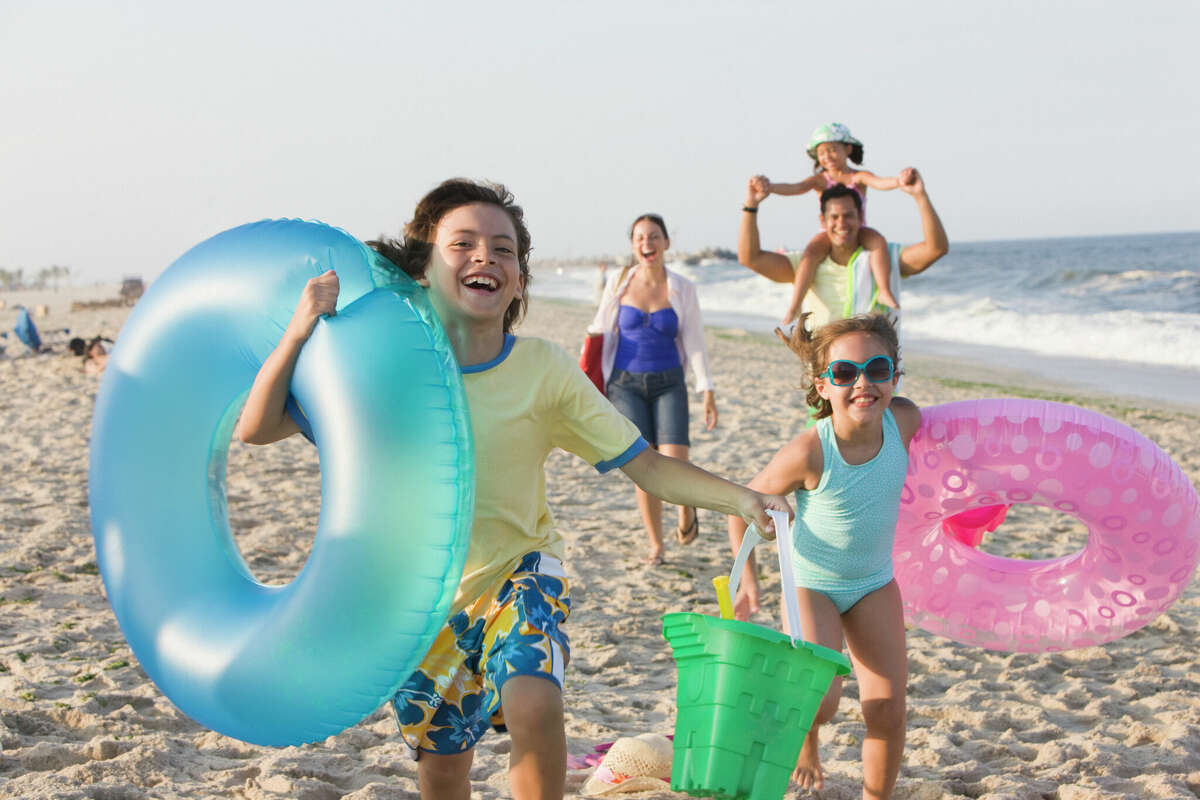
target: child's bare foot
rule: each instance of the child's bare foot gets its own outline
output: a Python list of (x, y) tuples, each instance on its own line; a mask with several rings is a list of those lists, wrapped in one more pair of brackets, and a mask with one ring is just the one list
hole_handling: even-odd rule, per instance
[(824, 778), (818, 754), (817, 729), (815, 725), (807, 735), (792, 776), (792, 781), (804, 789), (811, 790), (821, 790), (824, 786)]
[(881, 289), (878, 294), (878, 302), (890, 308), (894, 311), (898, 311), (900, 307), (898, 302), (889, 291)]
[(793, 307), (789, 307), (781, 321), (780, 326), (785, 329), (798, 317), (798, 308), (794, 306)]

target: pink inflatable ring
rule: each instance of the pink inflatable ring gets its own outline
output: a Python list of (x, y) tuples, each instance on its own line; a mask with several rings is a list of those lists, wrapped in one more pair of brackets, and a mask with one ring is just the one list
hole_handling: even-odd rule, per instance
[[(957, 402), (923, 409), (923, 424), (911, 442), (908, 474), (902, 495), (894, 549), (895, 576), (901, 589), (907, 622), (956, 641), (996, 650), (1046, 652), (1099, 645), (1121, 637), (1149, 623), (1179, 597), (1194, 572), (1200, 550), (1200, 505), (1195, 488), (1168, 455), (1145, 437), (1121, 423), (1088, 410), (1045, 401), (1006, 399)], [(1025, 503), (1046, 506), (1077, 518), (1089, 529), (1088, 541), (1080, 552), (1049, 560), (1017, 560), (985, 554), (943, 533), (942, 520), (981, 506)]]

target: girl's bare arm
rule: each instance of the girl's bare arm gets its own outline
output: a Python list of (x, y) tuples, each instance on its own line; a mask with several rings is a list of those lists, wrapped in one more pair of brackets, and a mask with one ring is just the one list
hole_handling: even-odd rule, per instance
[(855, 182), (873, 189), (887, 191), (899, 188), (899, 181), (898, 177), (887, 177), (877, 176), (870, 172), (865, 170), (860, 170), (855, 172)]
[(770, 193), (788, 196), (800, 195), (817, 189), (823, 187), (824, 183), (820, 177), (814, 175), (807, 178), (802, 181), (786, 183), (776, 183), (766, 180), (766, 188)]

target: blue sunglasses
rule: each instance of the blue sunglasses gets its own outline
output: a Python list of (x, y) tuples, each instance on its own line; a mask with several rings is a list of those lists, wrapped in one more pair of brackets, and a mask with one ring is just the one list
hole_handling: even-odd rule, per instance
[(846, 360), (836, 360), (831, 362), (825, 371), (818, 375), (819, 378), (828, 378), (833, 385), (843, 387), (855, 385), (860, 374), (865, 374), (867, 381), (873, 383), (882, 383), (892, 380), (894, 373), (894, 363), (890, 357), (883, 355), (874, 357), (863, 363)]

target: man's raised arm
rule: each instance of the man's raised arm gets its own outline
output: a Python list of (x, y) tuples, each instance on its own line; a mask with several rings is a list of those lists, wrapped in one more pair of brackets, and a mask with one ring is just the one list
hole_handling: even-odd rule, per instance
[(928, 196), (922, 178), (916, 169), (910, 167), (902, 170), (898, 176), (899, 188), (913, 197), (916, 202), (921, 219), (923, 238), (921, 242), (904, 248), (900, 255), (900, 275), (905, 277), (921, 273), (948, 252), (949, 244), (945, 229)]
[(773, 281), (791, 284), (794, 279), (794, 268), (787, 257), (778, 253), (766, 252), (761, 250), (757, 220), (757, 210), (759, 205), (768, 194), (765, 188), (765, 181), (760, 175), (750, 178), (747, 186), (746, 199), (741, 215), (738, 238), (737, 253), (739, 262), (753, 271)]

